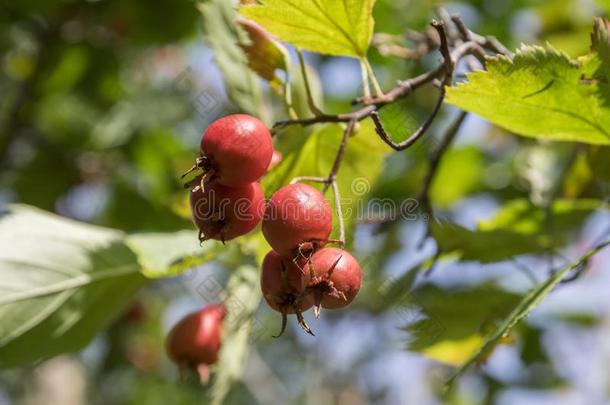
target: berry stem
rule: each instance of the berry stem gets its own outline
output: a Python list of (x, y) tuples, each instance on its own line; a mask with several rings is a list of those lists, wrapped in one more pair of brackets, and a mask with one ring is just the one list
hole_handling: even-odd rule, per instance
[(342, 139), (334, 161), (328, 176), (324, 191), (325, 192), (330, 184), (335, 180), (341, 164), (343, 160), (348, 141), (354, 130), (357, 120), (352, 120), (348, 122), (348, 123), (343, 133)]
[(378, 98), (382, 98), (384, 94), (379, 84), (375, 74), (369, 61), (365, 56), (362, 60), (362, 64), (363, 64), (366, 70), (374, 90), (375, 90), (376, 96)]
[(336, 180), (332, 180), (332, 185), (334, 196), (335, 207), (336, 211), (339, 229), (339, 242), (341, 245), (345, 245), (345, 227), (341, 203), (341, 199), (338, 185)]
[(326, 183), (328, 182), (328, 178), (319, 176), (299, 176), (292, 179), (289, 184), (293, 184), (301, 182), (309, 182)]
[(367, 68), (363, 60), (360, 60), (361, 76), (363, 91), (363, 99), (366, 100), (370, 100), (371, 98), (370, 90), (369, 85), (369, 76)]
[(335, 207), (339, 228), (339, 240), (330, 240), (326, 242), (331, 242), (340, 243), (343, 247), (345, 244), (345, 227), (341, 203), (341, 199), (338, 184), (336, 180), (336, 174), (330, 179), (329, 177), (311, 176), (301, 176), (293, 178), (290, 183), (291, 184), (302, 182), (316, 182), (325, 184), (325, 191), (329, 184), (333, 190), (333, 198), (335, 203)]

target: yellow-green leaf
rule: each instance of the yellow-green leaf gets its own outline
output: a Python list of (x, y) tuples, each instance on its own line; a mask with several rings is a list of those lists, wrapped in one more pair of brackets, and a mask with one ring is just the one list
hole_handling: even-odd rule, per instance
[(263, 26), (266, 30), (280, 39), (297, 47), (324, 54), (356, 57), (361, 58), (365, 56), (372, 36), (374, 23), (372, 12), (375, 0), (266, 0), (256, 5), (243, 6), (240, 10), (241, 14)]
[(601, 78), (592, 76), (602, 62), (602, 58), (598, 51), (576, 61), (551, 47), (523, 46), (517, 52), (513, 60), (501, 56), (488, 58), (486, 71), (477, 71), (468, 75), (468, 82), (447, 89), (447, 101), (467, 111), (475, 113), (497, 125), (524, 136), (563, 141), (574, 141), (595, 144), (610, 144), (610, 107), (608, 103), (607, 86)]

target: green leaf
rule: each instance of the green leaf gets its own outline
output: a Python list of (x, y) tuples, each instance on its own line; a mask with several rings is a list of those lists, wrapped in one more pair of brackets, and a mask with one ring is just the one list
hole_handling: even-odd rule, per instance
[(181, 231), (173, 233), (151, 233), (131, 234), (126, 237), (125, 242), (137, 255), (141, 266), (141, 272), (148, 278), (175, 276), (195, 266), (212, 260), (219, 254), (218, 245), (210, 241), (200, 246), (198, 239), (197, 232), (191, 231)]
[(236, 23), (237, 14), (230, 1), (222, 0), (205, 0), (197, 5), (203, 16), (205, 40), (214, 48), (215, 59), (223, 74), (229, 99), (239, 108), (244, 111), (257, 116), (261, 116), (260, 112), (262, 107), (261, 92), (256, 76), (248, 67), (248, 61), (243, 51), (238, 44), (247, 41), (247, 36)]
[(563, 141), (574, 141), (595, 144), (610, 144), (610, 103), (599, 78), (592, 78), (590, 73), (592, 65), (601, 63), (599, 54), (595, 52), (589, 56), (585, 64), (575, 61), (551, 47), (523, 46), (517, 51), (513, 61), (503, 56), (492, 57), (487, 59), (487, 71), (476, 71), (468, 75), (468, 81), (447, 89), (447, 101), (463, 109), (477, 114), (497, 125), (524, 136)]
[(555, 288), (568, 273), (588, 260), (592, 256), (610, 244), (610, 242), (606, 242), (593, 248), (586, 253), (574, 262), (567, 265), (558, 271), (554, 273), (544, 282), (524, 296), (511, 313), (504, 319), (502, 323), (487, 336), (481, 348), (468, 359), (447, 382), (446, 387), (450, 389), (455, 380), (460, 376), (471, 366), (479, 362), (485, 358), (504, 336), (505, 336), (522, 320)]
[(412, 339), (408, 344), (408, 349), (420, 352), (439, 361), (449, 364), (459, 364), (461, 360), (465, 360), (464, 355), (476, 351), (482, 343), (482, 333), (487, 330), (509, 313), (519, 300), (519, 296), (513, 293), (505, 291), (495, 284), (484, 284), (469, 289), (447, 290), (431, 285), (424, 285), (413, 292), (411, 300), (421, 312), (424, 318), (408, 324), (405, 328), (411, 335)]
[(552, 207), (552, 221), (547, 223), (545, 210), (534, 206), (526, 200), (515, 200), (505, 205), (494, 217), (489, 220), (479, 223), (476, 230), (470, 230), (454, 224), (433, 223), (433, 232), (440, 249), (445, 253), (455, 252), (459, 253), (462, 260), (469, 261), (491, 262), (509, 259), (517, 255), (539, 253), (547, 249), (565, 244), (571, 232), (578, 230), (587, 216), (597, 209), (608, 208), (604, 203), (597, 200), (559, 200), (555, 201)]
[(233, 270), (227, 286), (227, 298), (224, 302), (227, 312), (227, 316), (224, 321), (223, 328), (223, 342), (220, 352), (219, 361), (216, 366), (217, 371), (211, 393), (212, 398), (211, 405), (219, 405), (223, 403), (233, 384), (240, 379), (247, 353), (248, 346), (252, 330), (253, 317), (261, 298), (258, 274), (258, 269), (248, 264)]
[[(283, 154), (282, 162), (264, 178), (263, 183), (266, 194), (271, 194), (284, 185), (288, 184), (293, 178), (300, 176), (328, 176), (343, 135), (343, 125), (329, 124), (317, 128), (313, 133), (306, 135), (303, 128), (292, 128), (279, 136), (276, 146)], [(348, 235), (357, 218), (366, 214), (364, 204), (370, 190), (375, 183), (381, 172), (384, 158), (388, 152), (387, 147), (376, 137), (372, 123), (363, 121), (360, 128), (349, 140), (342, 164), (338, 173), (337, 179), (342, 201), (342, 207)], [(329, 189), (326, 195), (327, 199), (332, 201), (332, 194)], [(335, 227), (337, 223), (336, 217), (334, 221)], [(309, 183), (315, 186), (319, 186), (314, 183)]]
[(455, 202), (461, 199), (465, 196), (475, 191), (480, 187), (483, 173), (484, 173), (483, 162), (483, 154), (480, 149), (472, 146), (468, 146), (457, 149), (451, 149), (447, 151), (443, 157), (434, 180), (431, 187), (430, 194), (431, 200), (436, 205), (442, 208), (448, 208)]
[(0, 216), (0, 275), (0, 365), (6, 367), (25, 364), (44, 359), (57, 354), (81, 349), (122, 310), (146, 280), (141, 274), (137, 258), (123, 242), (124, 233), (79, 223), (26, 206), (10, 205)]
[(372, 36), (374, 23), (372, 12), (375, 0), (263, 0), (261, 4), (244, 6), (240, 8), (240, 13), (246, 17), (258, 23), (281, 40), (289, 43), (297, 47), (324, 54), (356, 57), (361, 59), (365, 57)]
[(586, 152), (588, 152), (588, 159), (592, 169), (596, 176), (605, 181), (610, 182), (610, 159), (607, 157), (610, 156), (610, 147), (598, 147), (596, 148), (592, 148)]

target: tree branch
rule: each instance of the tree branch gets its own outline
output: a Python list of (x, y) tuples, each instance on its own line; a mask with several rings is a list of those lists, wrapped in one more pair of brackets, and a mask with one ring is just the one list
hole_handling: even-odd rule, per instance
[[(447, 36), (444, 23), (439, 21), (432, 21), (431, 25), (437, 32), (440, 38), (439, 50), (443, 58), (443, 63), (434, 69), (405, 81), (400, 81), (398, 85), (384, 94), (371, 97), (362, 97), (356, 100), (354, 104), (363, 104), (361, 108), (352, 112), (337, 114), (321, 114), (314, 117), (292, 120), (279, 121), (274, 126), (274, 130), (280, 129), (290, 125), (297, 125), (306, 126), (321, 123), (346, 122), (357, 122), (369, 117), (373, 119), (378, 134), (383, 141), (395, 150), (403, 150), (409, 147), (427, 131), (436, 117), (444, 100), (444, 86), (451, 85), (455, 66), (463, 58), (473, 54), (482, 60), (486, 49), (500, 53), (508, 54), (508, 50), (493, 38), (482, 37), (466, 29), (459, 17), (453, 17), (452, 21), (463, 38), (471, 38), (458, 44), (451, 49), (452, 42)], [(392, 140), (384, 129), (377, 112), (385, 106), (407, 96), (423, 85), (434, 82), (438, 79), (442, 85), (439, 98), (431, 114), (407, 140), (397, 143)]]

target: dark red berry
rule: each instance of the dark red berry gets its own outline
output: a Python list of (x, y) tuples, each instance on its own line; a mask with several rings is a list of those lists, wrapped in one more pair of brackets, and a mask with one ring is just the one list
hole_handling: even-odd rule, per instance
[(213, 178), (223, 185), (235, 187), (244, 185), (256, 181), (265, 174), (270, 164), (273, 152), (273, 145), (271, 135), (264, 123), (254, 117), (244, 114), (234, 114), (220, 118), (212, 123), (203, 134), (200, 146), (201, 160), (197, 163)]
[(281, 255), (287, 257), (295, 257), (303, 244), (311, 245), (324, 244), (328, 239), (332, 230), (332, 214), (331, 207), (318, 190), (306, 184), (298, 183), (282, 187), (272, 196), (267, 205), (262, 226), (264, 236), (273, 249)]
[(357, 261), (351, 254), (344, 250), (335, 248), (323, 248), (314, 253), (308, 263), (312, 272), (309, 290), (313, 295), (316, 303), (316, 315), (318, 315), (320, 306), (327, 309), (336, 309), (345, 307), (351, 303), (359, 291), (362, 281), (362, 271)]
[(201, 364), (214, 364), (218, 359), (218, 354), (222, 341), (222, 321), (225, 315), (225, 308), (221, 305), (215, 304), (206, 306), (201, 310), (190, 314), (185, 317), (174, 326), (168, 335), (166, 342), (166, 347), (168, 355), (175, 363), (181, 367), (195, 368)]
[(263, 261), (261, 275), (261, 288), (264, 298), (270, 307), (282, 314), (282, 327), (278, 336), (282, 334), (286, 326), (286, 322), (287, 314), (296, 314), (300, 324), (307, 332), (312, 333), (302, 317), (302, 313), (312, 307), (314, 303), (311, 295), (305, 293), (306, 289), (310, 283), (310, 274), (309, 270), (305, 268), (306, 263), (303, 259), (299, 262), (284, 258), (272, 249), (265, 257)]
[(227, 187), (214, 180), (204, 182), (203, 189), (199, 186), (191, 193), (190, 200), (193, 220), (200, 232), (200, 240), (215, 239), (224, 242), (245, 234), (255, 228), (262, 218), (264, 211), (264, 194), (259, 183), (255, 182), (239, 187)]
[(262, 265), (261, 278), (261, 288), (265, 299), (271, 308), (277, 311), (281, 311), (282, 307), (286, 307), (288, 313), (294, 313), (294, 305), (295, 303), (302, 312), (308, 309), (314, 304), (302, 294), (310, 283), (310, 273), (306, 270), (303, 262), (297, 264), (291, 260), (283, 258), (276, 252), (272, 250), (265, 257)]

